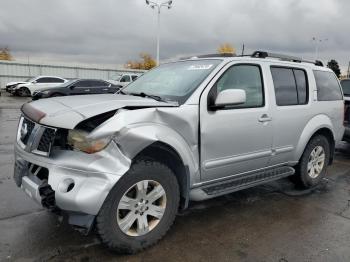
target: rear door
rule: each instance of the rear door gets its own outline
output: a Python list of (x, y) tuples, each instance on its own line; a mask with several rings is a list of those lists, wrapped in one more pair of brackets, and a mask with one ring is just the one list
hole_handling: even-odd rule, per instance
[(312, 93), (309, 87), (309, 77), (312, 72), (312, 70), (295, 67), (288, 67), (276, 65), (270, 65), (272, 87), (274, 97), (272, 106), (273, 110), (272, 119), (273, 117), (273, 147), (272, 145), (273, 154), (270, 165), (275, 165), (286, 164), (293, 160), (293, 156), (300, 137), (305, 127), (314, 114), (311, 109), (310, 95)]
[(91, 80), (90, 83), (91, 86), (90, 91), (91, 94), (96, 94), (111, 93), (113, 91), (111, 87), (111, 84), (107, 82), (100, 80)]
[(80, 80), (72, 84), (70, 88), (71, 88), (70, 94), (75, 95), (87, 94), (91, 93), (91, 89), (92, 85), (91, 80)]

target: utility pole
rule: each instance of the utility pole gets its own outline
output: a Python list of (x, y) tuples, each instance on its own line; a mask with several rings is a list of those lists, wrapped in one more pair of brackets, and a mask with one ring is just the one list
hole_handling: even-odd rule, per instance
[(146, 0), (146, 4), (150, 6), (153, 9), (157, 8), (157, 55), (156, 59), (157, 65), (159, 65), (159, 61), (160, 45), (160, 17), (161, 9), (162, 7), (166, 7), (169, 9), (171, 8), (173, 0), (172, 2), (172, 0), (160, 3), (157, 3), (152, 1)]
[(318, 60), (319, 55), (319, 51), (320, 47), (319, 46), (324, 42), (328, 41), (328, 39), (327, 38), (323, 39), (319, 39), (315, 37), (313, 37), (312, 40), (315, 44), (315, 60)]

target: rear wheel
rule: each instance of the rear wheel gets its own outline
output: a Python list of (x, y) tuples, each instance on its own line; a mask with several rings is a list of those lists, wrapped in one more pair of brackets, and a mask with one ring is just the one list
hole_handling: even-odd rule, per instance
[(176, 177), (170, 169), (161, 163), (150, 160), (139, 160), (133, 165), (126, 175), (121, 178), (110, 192), (97, 217), (97, 230), (104, 244), (108, 246), (112, 250), (123, 253), (134, 253), (150, 246), (154, 244), (163, 237), (173, 223), (178, 209), (179, 201), (179, 189)]
[(31, 94), (28, 88), (26, 87), (21, 87), (18, 91), (18, 95), (22, 97), (26, 97), (31, 96)]
[(325, 176), (330, 157), (330, 146), (329, 142), (327, 138), (321, 135), (317, 135), (311, 139), (306, 147), (302, 156), (296, 168), (296, 174), (293, 180), (299, 185), (305, 188), (310, 188), (318, 185)]

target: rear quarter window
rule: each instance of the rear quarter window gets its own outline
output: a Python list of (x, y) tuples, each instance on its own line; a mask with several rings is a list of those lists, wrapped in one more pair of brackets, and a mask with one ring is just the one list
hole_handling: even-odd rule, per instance
[(340, 85), (334, 73), (326, 71), (316, 71), (315, 69), (314, 73), (317, 89), (317, 95), (318, 101), (331, 101), (342, 100), (343, 98)]

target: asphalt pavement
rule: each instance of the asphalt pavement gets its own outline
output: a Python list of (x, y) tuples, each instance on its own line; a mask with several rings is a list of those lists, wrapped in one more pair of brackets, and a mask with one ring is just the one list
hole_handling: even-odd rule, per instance
[(206, 261), (350, 261), (350, 145), (343, 143), (337, 145), (336, 157), (333, 165), (329, 167), (327, 176), (319, 187), (311, 191), (299, 191), (286, 179), (199, 203), (191, 203), (189, 209), (178, 215), (173, 226), (164, 238), (157, 244), (144, 252), (134, 255), (122, 256), (109, 251), (101, 245), (97, 235), (93, 232), (88, 236), (84, 236), (67, 225), (62, 219), (40, 207), (26, 196), (15, 184), (12, 178), (14, 161), (13, 146), (21, 105), (29, 99), (17, 98), (2, 95), (0, 99), (0, 261)]

